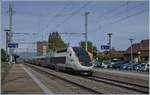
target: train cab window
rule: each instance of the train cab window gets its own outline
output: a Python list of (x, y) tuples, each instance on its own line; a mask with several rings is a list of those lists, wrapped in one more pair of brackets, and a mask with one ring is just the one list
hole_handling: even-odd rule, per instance
[(73, 49), (76, 54), (76, 55), (78, 58), (81, 64), (85, 66), (92, 66), (91, 60), (87, 52), (84, 48), (78, 47), (73, 47)]

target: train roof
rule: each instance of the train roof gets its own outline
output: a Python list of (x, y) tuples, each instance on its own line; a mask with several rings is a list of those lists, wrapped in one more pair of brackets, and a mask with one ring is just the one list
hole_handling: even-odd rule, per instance
[(33, 59), (40, 58), (44, 58), (48, 56), (35, 56), (37, 57), (33, 57)]
[[(66, 48), (62, 48), (57, 50), (56, 53), (67, 52), (67, 49), (70, 47)], [(73, 46), (70, 48), (81, 48), (83, 47), (77, 46)]]

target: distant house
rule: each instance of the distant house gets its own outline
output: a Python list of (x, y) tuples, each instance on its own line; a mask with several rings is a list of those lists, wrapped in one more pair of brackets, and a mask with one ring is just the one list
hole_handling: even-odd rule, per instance
[[(111, 55), (111, 59), (112, 59), (116, 58), (114, 59), (119, 58), (120, 59), (121, 58), (123, 60), (122, 58), (124, 57), (124, 51), (120, 50), (116, 50), (113, 46), (110, 51)], [(109, 51), (103, 51), (103, 53), (108, 55), (109, 57)]]
[(123, 56), (124, 52), (125, 51), (119, 51), (114, 48), (112, 48), (111, 51), (111, 57), (113, 58), (114, 57)]
[(47, 51), (47, 44), (49, 44), (45, 41), (38, 41), (37, 44), (37, 56), (39, 56), (46, 55)]
[[(144, 63), (148, 62), (149, 58), (149, 40), (147, 39), (148, 40), (143, 40), (139, 43), (136, 43), (132, 44), (132, 48), (133, 56), (134, 61), (139, 62), (144, 62)], [(127, 61), (131, 60), (131, 45), (124, 53), (125, 59), (126, 61), (129, 60)]]
[(140, 49), (141, 47), (140, 53), (140, 57), (142, 62), (146, 62), (149, 61), (149, 40), (143, 40), (141, 41), (141, 45)]

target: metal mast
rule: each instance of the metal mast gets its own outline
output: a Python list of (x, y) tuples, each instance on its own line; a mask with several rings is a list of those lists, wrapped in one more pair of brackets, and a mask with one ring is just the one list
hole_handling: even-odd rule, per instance
[(133, 52), (132, 48), (133, 40), (135, 39), (129, 39), (131, 44), (131, 64), (133, 61)]
[[(12, 41), (12, 19), (13, 13), (12, 2), (9, 2), (9, 34), (8, 32), (9, 36), (8, 35), (9, 39), (10, 44)], [(10, 47), (9, 52), (10, 60), (8, 61), (12, 62), (12, 55), (13, 51)]]
[(111, 63), (111, 39), (112, 33), (108, 33), (107, 35), (109, 36), (109, 60)]
[(87, 16), (91, 13), (89, 12), (85, 12), (84, 17), (85, 15), (85, 47), (87, 51), (88, 49), (88, 45), (87, 40), (88, 42), (87, 30)]

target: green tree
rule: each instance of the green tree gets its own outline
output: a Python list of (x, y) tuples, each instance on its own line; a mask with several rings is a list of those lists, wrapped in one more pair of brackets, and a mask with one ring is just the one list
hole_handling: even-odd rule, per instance
[[(95, 47), (91, 41), (89, 41), (87, 42), (88, 46), (88, 51), (92, 53), (94, 58), (96, 58), (97, 54), (97, 50), (98, 51), (96, 47), (96, 45)], [(82, 47), (85, 48), (85, 41), (82, 41), (78, 44)]]
[(100, 53), (99, 52), (98, 57), (101, 61), (106, 60), (110, 59), (109, 58), (108, 54), (104, 53)]
[(2, 62), (6, 62), (8, 58), (8, 56), (5, 50), (3, 49), (1, 49), (1, 60)]
[(52, 32), (54, 33), (50, 33), (48, 41), (48, 46), (50, 50), (53, 50), (51, 49), (56, 50), (60, 48), (63, 48), (67, 47), (67, 43), (66, 45), (63, 40), (62, 41), (61, 37), (58, 32)]

